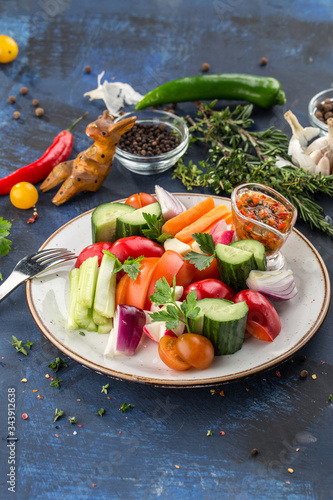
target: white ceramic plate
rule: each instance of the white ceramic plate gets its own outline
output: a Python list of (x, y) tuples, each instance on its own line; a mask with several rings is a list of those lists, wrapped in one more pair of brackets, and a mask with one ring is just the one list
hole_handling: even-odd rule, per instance
[[(319, 328), (326, 315), (329, 306), (331, 293), (329, 276), (323, 260), (309, 241), (298, 230), (293, 230), (283, 249), (287, 264), (293, 271), (299, 293), (293, 300), (274, 303), (281, 318), (282, 324), (282, 331), (272, 344), (251, 338), (246, 340), (241, 350), (232, 355), (216, 357), (211, 367), (203, 371), (193, 370), (179, 372), (168, 369), (159, 359), (156, 343), (146, 337), (133, 357), (108, 358), (103, 355), (108, 335), (87, 332), (85, 336), (81, 336), (77, 331), (66, 330), (69, 291), (68, 272), (74, 262), (69, 263), (27, 283), (27, 298), (30, 310), (35, 321), (47, 338), (65, 354), (83, 365), (100, 373), (119, 379), (170, 387), (188, 387), (207, 386), (241, 378), (272, 367), (290, 356), (308, 341)], [(64, 247), (77, 253), (91, 243), (91, 210), (68, 222), (47, 239), (41, 248)], [(195, 194), (176, 194), (188, 208), (203, 200), (207, 196)], [(216, 205), (224, 203), (230, 208), (230, 199), (214, 197)]]

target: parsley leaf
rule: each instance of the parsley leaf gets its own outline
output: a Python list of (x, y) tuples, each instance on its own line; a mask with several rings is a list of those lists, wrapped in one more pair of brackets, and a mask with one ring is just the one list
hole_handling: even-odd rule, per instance
[(11, 246), (12, 242), (8, 239), (6, 238), (9, 234), (12, 224), (6, 220), (4, 220), (1, 216), (0, 219), (0, 255), (7, 255), (11, 248)]
[(152, 240), (158, 240), (161, 236), (161, 230), (164, 223), (164, 221), (163, 217), (159, 217), (158, 218), (156, 214), (142, 213), (143, 216), (148, 225), (148, 229), (143, 229), (142, 232), (144, 236)]
[(193, 251), (188, 251), (183, 257), (184, 260), (189, 260), (191, 264), (192, 264), (200, 271), (210, 266), (214, 258), (214, 255), (210, 255), (198, 253)]
[(70, 424), (76, 424), (77, 422), (77, 418), (76, 420), (75, 416), (71, 417), (69, 419)]
[(214, 254), (215, 252), (215, 246), (214, 244), (212, 235), (209, 233), (196, 233), (192, 235), (193, 239), (199, 244), (200, 248), (204, 253), (209, 254)]
[(196, 233), (192, 235), (192, 236), (198, 244), (203, 254), (197, 252), (191, 251), (184, 256), (184, 260), (189, 260), (198, 270), (202, 270), (210, 266), (214, 258), (215, 254), (215, 247), (212, 235), (208, 233)]
[(63, 366), (63, 367), (67, 367), (68, 366), (64, 361), (64, 360), (59, 357), (56, 357), (55, 361), (52, 362), (47, 366), (52, 369), (56, 372)]
[(130, 408), (134, 408), (136, 406), (132, 404), (127, 404), (125, 401), (119, 409), (123, 413), (128, 412), (126, 411)]
[(190, 331), (188, 319), (195, 319), (198, 315), (200, 311), (200, 308), (196, 306), (196, 302), (197, 296), (195, 291), (191, 292), (182, 303), (180, 307), (175, 299), (176, 280), (174, 275), (172, 288), (168, 283), (165, 277), (164, 277), (156, 282), (154, 294), (150, 296), (151, 301), (158, 306), (167, 306), (158, 311), (149, 314), (153, 322), (158, 321), (165, 321), (167, 329), (172, 329), (177, 327), (180, 321), (185, 324), (188, 332)]
[(105, 414), (105, 410), (106, 409), (102, 408), (97, 412), (97, 415), (102, 416), (103, 416), (104, 412)]
[(60, 410), (59, 411), (56, 407), (55, 414), (55, 416), (53, 422), (56, 422), (57, 419), (61, 417), (64, 413), (64, 411)]
[(128, 274), (128, 275), (131, 279), (135, 281), (137, 277), (140, 272), (141, 265), (141, 261), (145, 258), (144, 257), (143, 255), (136, 258), (130, 257), (129, 258), (125, 260), (123, 264), (118, 260), (120, 259), (116, 259), (116, 263), (115, 267), (113, 271), (114, 274), (120, 272), (118, 271), (123, 271)]

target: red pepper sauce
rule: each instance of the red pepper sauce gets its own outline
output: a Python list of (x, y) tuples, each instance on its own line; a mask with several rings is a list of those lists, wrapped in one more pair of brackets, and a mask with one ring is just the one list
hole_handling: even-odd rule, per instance
[[(293, 215), (285, 205), (264, 194), (252, 191), (248, 191), (241, 194), (237, 202), (237, 206), (240, 213), (246, 217), (265, 224), (270, 227), (275, 229), (282, 233), (286, 233), (290, 227)], [(257, 239), (265, 245), (267, 256), (277, 251), (285, 239), (281, 236), (280, 238), (268, 229), (267, 230), (248, 222), (237, 220), (236, 224), (237, 235), (239, 239)]]

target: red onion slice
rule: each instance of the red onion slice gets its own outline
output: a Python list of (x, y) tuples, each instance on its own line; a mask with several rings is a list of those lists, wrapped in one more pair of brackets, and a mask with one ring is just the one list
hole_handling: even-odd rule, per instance
[(157, 200), (161, 207), (163, 217), (165, 221), (166, 221), (186, 211), (185, 205), (173, 195), (167, 191), (163, 188), (155, 184), (155, 192)]

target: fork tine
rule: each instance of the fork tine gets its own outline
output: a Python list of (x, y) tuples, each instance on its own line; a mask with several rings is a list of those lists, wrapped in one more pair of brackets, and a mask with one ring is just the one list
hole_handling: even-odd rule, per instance
[(43, 263), (42, 265), (44, 265), (46, 269), (57, 264), (66, 262), (75, 258), (77, 258), (77, 256), (76, 255), (72, 255), (64, 258), (60, 258), (62, 257), (52, 260), (51, 258), (50, 260)]
[(70, 260), (78, 257), (72, 252), (67, 251), (69, 252), (58, 254), (56, 254), (48, 256), (48, 255), (36, 261), (39, 265), (44, 266), (52, 264), (55, 262), (65, 260)]
[(48, 260), (49, 259), (51, 259), (59, 257), (65, 257), (70, 255), (74, 255), (74, 253), (66, 249), (60, 248), (62, 249), (52, 249), (48, 251), (43, 251), (40, 253), (38, 253), (34, 256), (32, 258), (36, 263), (42, 264)]

